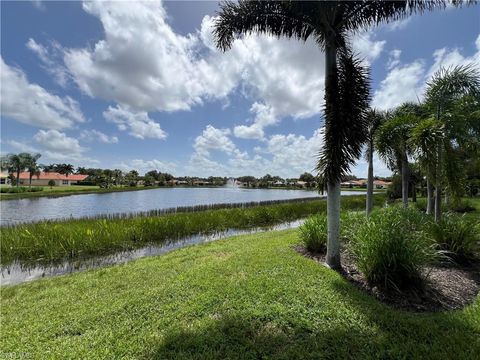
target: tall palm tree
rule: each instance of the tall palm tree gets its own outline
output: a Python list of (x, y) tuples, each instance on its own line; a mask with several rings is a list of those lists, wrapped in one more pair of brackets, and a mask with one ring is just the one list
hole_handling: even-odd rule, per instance
[(479, 69), (472, 64), (446, 68), (442, 68), (435, 73), (430, 81), (427, 85), (426, 96), (426, 103), (434, 115), (434, 117), (443, 127), (443, 132), (441, 137), (436, 144), (436, 163), (435, 186), (435, 220), (440, 221), (441, 214), (442, 176), (453, 191), (457, 187), (456, 180), (459, 173), (459, 162), (454, 160), (455, 149), (462, 137), (467, 131), (469, 123), (464, 121), (463, 117), (459, 117), (455, 111), (452, 111), (459, 100), (466, 96), (472, 97), (478, 100), (480, 99), (480, 74)]
[(368, 163), (367, 190), (366, 211), (367, 215), (369, 215), (373, 208), (373, 193), (374, 183), (373, 163), (374, 143), (375, 135), (378, 129), (384, 121), (387, 115), (383, 112), (375, 109), (370, 109), (367, 114), (368, 131), (367, 132), (367, 146), (366, 155)]
[(221, 4), (221, 9), (216, 20), (214, 32), (218, 48), (224, 50), (230, 49), (236, 37), (252, 33), (260, 33), (299, 39), (305, 41), (311, 36), (325, 52), (325, 147), (321, 158), (329, 164), (341, 164), (338, 168), (325, 168), (324, 164), (318, 164), (326, 170), (328, 227), (327, 264), (331, 267), (337, 269), (341, 268), (339, 248), (339, 239), (340, 181), (342, 173), (348, 165), (340, 162), (346, 158), (350, 158), (349, 150), (344, 148), (344, 123), (342, 119), (343, 114), (338, 94), (339, 82), (337, 56), (346, 48), (348, 32), (389, 21), (396, 20), (414, 13), (445, 7), (449, 0), (422, 1), (418, 0), (394, 1), (313, 1), (309, 2), (293, 1), (255, 1), (241, 0), (237, 2), (228, 1)]

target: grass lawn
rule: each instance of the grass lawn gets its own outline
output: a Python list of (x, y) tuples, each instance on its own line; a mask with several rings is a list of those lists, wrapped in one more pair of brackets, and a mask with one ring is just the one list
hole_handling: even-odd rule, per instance
[(477, 359), (480, 352), (480, 299), (462, 311), (432, 314), (415, 314), (394, 310), (362, 293), (336, 273), (296, 253), (291, 246), (299, 241), (296, 229), (238, 237), (181, 249), (160, 257), (147, 258), (117, 266), (2, 288), (0, 358), (66, 359), (70, 358), (99, 359), (273, 359)]

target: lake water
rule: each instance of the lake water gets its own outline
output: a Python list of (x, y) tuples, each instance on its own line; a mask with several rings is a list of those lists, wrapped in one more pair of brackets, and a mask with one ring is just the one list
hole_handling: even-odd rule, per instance
[[(0, 201), (0, 217), (1, 225), (13, 224), (23, 222), (34, 222), (44, 220), (52, 220), (66, 218), (78, 218), (103, 214), (132, 213), (160, 209), (199, 205), (254, 202), (289, 199), (320, 197), (316, 191), (296, 190), (260, 189), (246, 189), (224, 187), (220, 188), (157, 188), (149, 190), (105, 193), (74, 195), (59, 197), (45, 197)], [(349, 191), (342, 191), (342, 195), (352, 195), (365, 194), (365, 192)]]

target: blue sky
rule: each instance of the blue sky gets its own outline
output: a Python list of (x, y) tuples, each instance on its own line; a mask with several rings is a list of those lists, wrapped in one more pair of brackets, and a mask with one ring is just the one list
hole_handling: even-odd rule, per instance
[[(215, 47), (210, 33), (218, 2), (156, 2), (97, 2), (1, 1), (1, 152), (40, 151), (42, 163), (68, 162), (78, 166), (138, 169), (141, 173), (154, 169), (180, 175), (263, 176), (266, 172), (284, 177), (293, 177), (315, 168), (315, 158), (322, 145), (323, 55), (313, 41), (301, 42), (264, 36), (250, 36), (237, 40), (230, 51), (221, 54)], [(439, 67), (474, 62), (480, 65), (480, 5), (466, 8), (437, 11), (353, 34), (350, 39), (355, 49), (372, 68), (372, 106), (387, 109), (406, 101), (422, 99), (425, 83)], [(351, 172), (359, 176), (366, 176), (366, 163), (361, 159)], [(390, 174), (383, 163), (376, 158), (375, 172), (378, 176)]]

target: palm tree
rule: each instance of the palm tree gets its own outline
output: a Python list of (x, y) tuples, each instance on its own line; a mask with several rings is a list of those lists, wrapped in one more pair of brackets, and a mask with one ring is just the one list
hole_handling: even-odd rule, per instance
[(326, 263), (332, 268), (341, 269), (339, 246), (340, 179), (343, 172), (349, 165), (345, 160), (356, 154), (344, 146), (347, 143), (344, 132), (351, 124), (345, 128), (346, 119), (342, 119), (345, 114), (340, 105), (339, 90), (339, 77), (337, 58), (347, 47), (347, 36), (349, 32), (388, 21), (396, 20), (414, 13), (445, 7), (449, 0), (422, 1), (418, 0), (396, 1), (318, 1), (313, 2), (281, 1), (253, 1), (241, 0), (237, 2), (228, 1), (221, 4), (221, 9), (215, 23), (214, 33), (218, 47), (224, 51), (230, 48), (236, 37), (252, 33), (260, 33), (299, 39), (305, 41), (311, 36), (325, 52), (325, 145), (319, 166), (326, 173), (327, 191), (328, 239)]
[(440, 123), (443, 128), (443, 132), (441, 138), (436, 143), (436, 163), (435, 186), (435, 220), (440, 221), (441, 214), (442, 176), (453, 192), (458, 185), (457, 182), (459, 171), (459, 162), (455, 161), (455, 149), (461, 140), (462, 136), (466, 134), (469, 123), (464, 121), (463, 117), (456, 116), (454, 109), (459, 100), (466, 96), (470, 96), (474, 98), (478, 101), (480, 97), (480, 74), (478, 69), (472, 64), (468, 65), (456, 66), (452, 68), (442, 68), (435, 73), (429, 83), (427, 83), (426, 98), (426, 104), (433, 113), (436, 121)]
[(434, 206), (433, 187), (436, 171), (437, 155), (436, 146), (443, 136), (443, 127), (440, 122), (433, 118), (428, 118), (420, 121), (411, 131), (409, 141), (410, 145), (414, 148), (414, 154), (422, 169), (425, 174), (427, 185), (427, 204), (426, 213), (430, 215), (433, 211)]
[(373, 191), (374, 183), (373, 162), (374, 144), (375, 134), (377, 130), (381, 125), (384, 121), (386, 117), (386, 113), (374, 109), (368, 110), (367, 117), (368, 128), (367, 137), (367, 146), (366, 155), (368, 163), (367, 193), (366, 210), (367, 216), (370, 214), (373, 208)]
[(409, 178), (409, 168), (408, 157), (413, 154), (413, 147), (409, 141), (410, 133), (419, 121), (423, 110), (420, 105), (412, 103), (404, 103), (391, 114), (388, 120), (379, 127), (375, 139), (375, 145), (380, 156), (387, 165), (392, 171), (396, 171), (401, 175), (402, 181), (402, 203), (404, 208), (408, 208), (408, 202), (409, 192), (408, 188)]
[(55, 167), (55, 169), (58, 173), (63, 174), (67, 177), (74, 172), (75, 169), (73, 165), (69, 164), (56, 164)]
[(41, 154), (36, 153), (38, 154), (29, 154), (29, 155), (26, 160), (26, 166), (27, 170), (29, 173), (29, 187), (31, 187), (32, 181), (33, 176), (37, 176), (37, 179), (39, 176), (41, 171), (41, 167), (37, 164), (38, 159), (41, 157)]
[(28, 153), (21, 153), (17, 154), (9, 154), (2, 158), (1, 165), (2, 169), (6, 169), (9, 174), (16, 173), (16, 185), (18, 188), (20, 181), (20, 173), (25, 170), (28, 165), (31, 155)]

